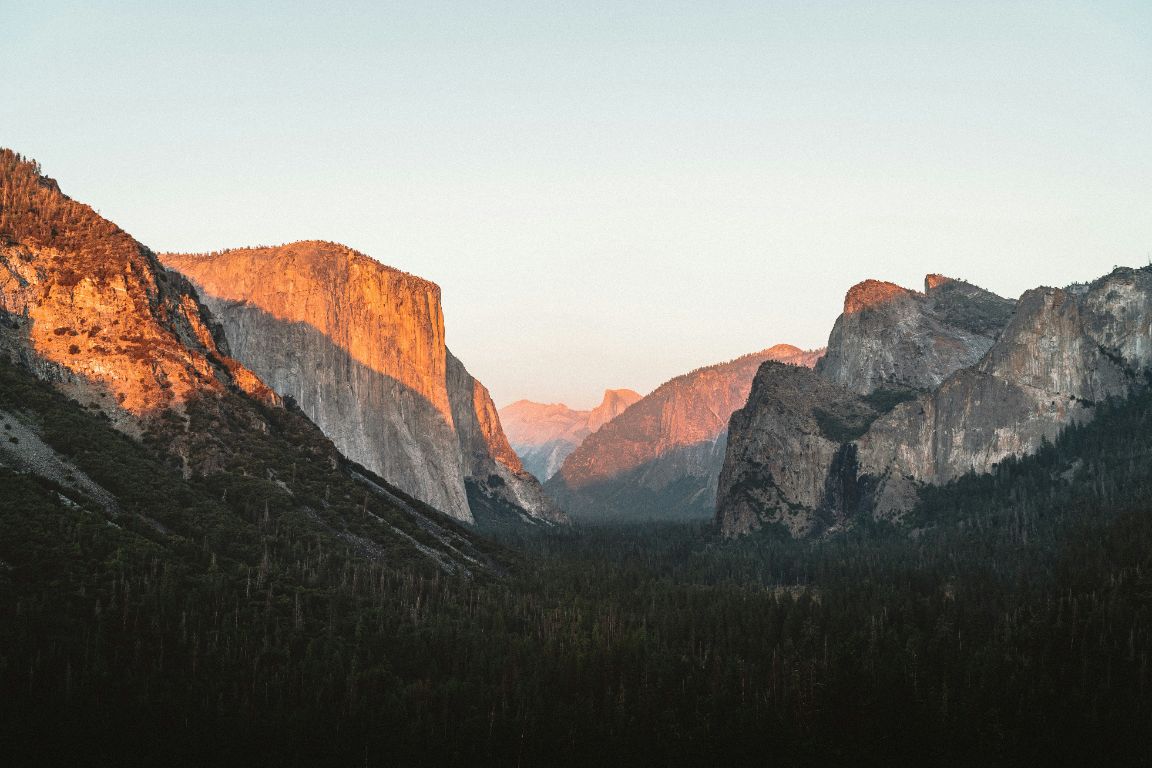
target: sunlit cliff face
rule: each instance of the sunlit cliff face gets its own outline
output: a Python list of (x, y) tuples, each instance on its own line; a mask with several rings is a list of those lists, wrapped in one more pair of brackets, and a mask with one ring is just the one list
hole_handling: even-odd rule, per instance
[[(431, 282), (384, 265), (341, 245), (317, 241), (306, 241), (273, 248), (246, 248), (205, 255), (163, 254), (164, 263), (190, 277), (207, 294), (225, 300), (246, 302), (282, 321), (310, 325), (364, 366), (398, 381), (427, 400), (450, 426), (453, 421), (445, 387), (446, 355), (439, 286)], [(330, 301), (331, 296), (345, 297), (341, 302)]]
[(519, 457), (512, 448), (501, 427), (499, 416), (489, 392), (486, 387), (477, 380), (473, 380), (473, 410), (476, 415), (479, 430), (494, 459), (516, 473), (524, 469)]
[(270, 401), (275, 396), (251, 373), (222, 353), (200, 308), (182, 279), (167, 274), (148, 250), (89, 208), (64, 196), (53, 181), (41, 177), (36, 166), (5, 150), (0, 152), (0, 308), (42, 365), (55, 366), (54, 378), (77, 394), (93, 395), (109, 414), (141, 416), (178, 406), (197, 394), (221, 392), (230, 384)]
[(866, 280), (852, 287), (845, 296), (843, 312), (847, 314), (853, 314), (869, 308), (884, 304), (905, 296), (911, 296), (914, 292), (901, 286), (888, 282), (873, 280)]
[(467, 482), (485, 486), (488, 497), (499, 497), (533, 514), (547, 517), (553, 513), (532, 477), (526, 473), (504, 435), (489, 393), (446, 348), (439, 286), (383, 264), (337, 243), (307, 241), (267, 248), (248, 248), (203, 255), (166, 254), (161, 257), (169, 267), (187, 276), (225, 330), (234, 353), (280, 393), (293, 398), (300, 407), (346, 455), (416, 497), (461, 520), (472, 521)]

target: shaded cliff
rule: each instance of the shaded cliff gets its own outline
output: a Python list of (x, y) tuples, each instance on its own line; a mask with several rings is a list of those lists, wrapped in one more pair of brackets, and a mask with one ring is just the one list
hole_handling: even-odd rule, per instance
[[(832, 363), (817, 365), (820, 386), (810, 382), (819, 402), (812, 404), (786, 390), (779, 371), (763, 370), (740, 417), (734, 418), (717, 505), (718, 522), (728, 535), (743, 533), (762, 524), (778, 522), (781, 507), (804, 510), (807, 523), (788, 526), (796, 534), (820, 530), (858, 514), (897, 520), (915, 505), (921, 485), (945, 483), (969, 472), (986, 473), (1006, 457), (1030, 454), (1070, 424), (1091, 418), (1095, 403), (1132, 393), (1152, 363), (1152, 271), (1120, 269), (1092, 283), (1063, 289), (1039, 288), (1026, 292), (1007, 315), (1004, 301), (972, 286), (929, 275), (924, 295), (898, 289), (853, 288), (829, 345), (839, 350)], [(807, 446), (812, 423), (790, 423), (776, 416), (796, 401), (801, 414), (852, 400), (875, 411), (868, 424), (830, 430), (836, 459), (829, 458), (829, 445)], [(763, 469), (785, 462), (806, 479), (793, 485), (764, 477)], [(820, 479), (841, 492), (815, 500), (809, 488)], [(983, 353), (971, 363), (960, 365), (986, 343)]]
[(511, 515), (527, 519), (528, 515), (555, 523), (567, 523), (567, 516), (553, 505), (534, 476), (526, 470), (503, 432), (498, 412), (486, 387), (472, 377), (459, 360), (448, 353), (448, 390), (462, 458), (470, 507), (480, 523), (482, 515), (488, 518), (487, 522), (497, 522), (500, 517)]
[[(730, 420), (726, 454), (717, 487), (718, 508), (723, 511), (722, 526), (728, 535), (742, 534), (767, 524), (781, 526), (794, 536), (803, 536), (841, 522), (860, 506), (852, 471), (856, 454), (849, 438), (864, 432), (879, 413), (866, 399), (806, 368), (766, 362), (758, 369), (746, 406), (734, 412)], [(846, 468), (852, 480), (846, 489), (842, 482)]]
[[(435, 284), (384, 265), (344, 246), (316, 240), (268, 248), (245, 248), (204, 255), (163, 254), (165, 264), (191, 278), (223, 327), (236, 355), (281, 394), (293, 398), (345, 454), (416, 497), (464, 521), (473, 520), (465, 481), (486, 481), (492, 461), (505, 467), (510, 453), (494, 412), (478, 421), (457, 403), (474, 401), (474, 379), (451, 369), (451, 356), (446, 347), (439, 288)], [(516, 468), (498, 495), (535, 518), (552, 519), (556, 516), (533, 478)], [(473, 459), (482, 452), (489, 457), (489, 465)], [(462, 431), (457, 423), (462, 416), (469, 416)]]
[(1006, 457), (1030, 454), (1046, 440), (1052, 442), (1066, 425), (1092, 418), (1094, 405), (1106, 399), (1126, 396), (1140, 383), (1152, 362), (1148, 344), (1152, 315), (1152, 273), (1146, 270), (1119, 270), (1088, 285), (1069, 289), (1040, 288), (1025, 292), (1001, 338), (978, 364), (956, 373), (934, 391), (896, 408), (860, 439), (861, 472), (877, 477), (882, 483), (875, 510), (881, 516), (897, 516), (908, 508), (909, 486), (919, 483), (945, 483), (968, 472), (986, 473)]
[(638, 393), (627, 389), (605, 389), (601, 403), (592, 410), (575, 410), (561, 403), (543, 404), (522, 399), (499, 410), (501, 421), (510, 442), (528, 470), (544, 482), (557, 472), (569, 454), (579, 446), (587, 436), (617, 416), (642, 397)]
[(717, 480), (723, 459), (728, 419), (746, 401), (755, 372), (763, 361), (774, 360), (802, 366), (813, 366), (821, 352), (805, 351), (789, 345), (778, 345), (767, 350), (697, 370), (668, 381), (586, 438), (566, 459), (561, 469), (545, 486), (571, 515), (599, 519), (707, 517), (712, 514)]

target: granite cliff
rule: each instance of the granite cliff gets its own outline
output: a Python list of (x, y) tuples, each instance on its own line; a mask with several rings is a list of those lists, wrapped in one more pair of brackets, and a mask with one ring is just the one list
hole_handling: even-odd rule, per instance
[(718, 489), (717, 516), (723, 532), (732, 536), (766, 524), (783, 523), (795, 536), (825, 530), (861, 514), (897, 520), (914, 505), (920, 485), (945, 483), (968, 472), (984, 473), (1006, 457), (1030, 454), (1069, 424), (1091, 418), (1096, 402), (1130, 394), (1152, 364), (1152, 270), (1121, 269), (1086, 285), (1030, 290), (1014, 304), (967, 284), (929, 275), (923, 295), (874, 281), (853, 288), (830, 339), (829, 355), (802, 387), (793, 386), (794, 374), (767, 366), (759, 372), (746, 406), (732, 417), (728, 452)]
[[(386, 266), (343, 245), (309, 240), (277, 247), (237, 249), (202, 255), (162, 254), (165, 264), (190, 278), (220, 324), (237, 357), (282, 395), (291, 398), (332, 439), (341, 452), (421, 500), (463, 521), (474, 521), (467, 484), (473, 481), (533, 519), (556, 520), (561, 518), (507, 444), (488, 395), (446, 348), (439, 288), (434, 283)], [(502, 479), (499, 488), (488, 483), (493, 475)]]
[[(341, 455), (315, 424), (231, 355), (224, 333), (187, 279), (166, 270), (151, 251), (90, 208), (67, 197), (33, 162), (0, 148), (0, 406), (6, 437), (0, 451), (0, 471), (7, 485), (1, 500), (52, 512), (52, 531), (59, 520), (79, 515), (92, 535), (73, 551), (80, 561), (127, 549), (182, 563), (171, 572), (231, 574), (263, 560), (260, 578), (308, 550), (339, 552), (344, 562), (411, 573), (475, 575), (500, 569), (459, 525)], [(28, 532), (40, 521), (28, 519)]]
[(845, 298), (843, 314), (837, 320), (829, 338), (827, 353), (815, 367), (823, 378), (864, 395), (879, 388), (925, 390), (936, 387), (955, 370), (975, 364), (986, 353), (1013, 310), (1013, 302), (964, 282), (930, 274), (925, 280), (925, 292), (916, 292), (890, 283), (868, 280), (853, 287)]
[(762, 362), (771, 360), (810, 368), (822, 351), (804, 351), (790, 345), (779, 345), (729, 362), (698, 369), (664, 383), (589, 436), (567, 458), (558, 473), (544, 486), (571, 515), (588, 519), (679, 518), (707, 517), (712, 514), (717, 479), (723, 458), (729, 416), (746, 401), (754, 375)]
[(497, 409), (486, 387), (471, 376), (460, 361), (448, 353), (448, 389), (453, 418), (462, 458), (466, 490), (471, 510), (478, 519), (484, 522), (496, 522), (510, 515), (531, 523), (532, 517), (555, 523), (567, 523), (567, 516), (552, 504), (535, 476), (526, 470), (505, 435)]
[(512, 446), (530, 472), (545, 482), (557, 472), (569, 454), (579, 446), (587, 436), (617, 416), (642, 397), (637, 393), (627, 389), (605, 389), (601, 403), (592, 410), (575, 410), (561, 403), (543, 404), (522, 399), (500, 409), (500, 417)]

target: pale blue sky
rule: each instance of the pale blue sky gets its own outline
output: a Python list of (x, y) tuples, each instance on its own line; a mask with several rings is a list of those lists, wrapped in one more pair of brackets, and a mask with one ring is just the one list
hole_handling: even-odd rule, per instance
[(158, 250), (204, 250), (314, 238), (339, 241), (442, 285), (450, 345), (502, 405), (520, 397), (589, 406), (606, 386), (649, 390), (674, 374), (781, 342), (822, 345), (849, 286), (869, 276), (917, 286), (926, 272), (950, 273), (1012, 296), (1036, 284), (1063, 284), (1096, 276), (1119, 264), (1146, 264), (1152, 251), (1152, 2), (727, 2), (316, 3), (66, 2), (0, 0), (0, 143), (39, 160), (64, 188)]

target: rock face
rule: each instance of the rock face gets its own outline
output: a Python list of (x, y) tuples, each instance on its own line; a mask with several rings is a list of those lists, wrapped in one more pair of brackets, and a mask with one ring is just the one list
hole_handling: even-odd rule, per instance
[(534, 476), (526, 471), (503, 431), (497, 410), (486, 387), (472, 377), (459, 360), (448, 353), (448, 392), (462, 459), (466, 486), (473, 513), (479, 505), (489, 511), (509, 504), (517, 510), (512, 513), (523, 515), (530, 514), (553, 523), (567, 523), (567, 517), (553, 505)]
[(524, 400), (517, 401), (500, 410), (500, 417), (513, 448), (523, 461), (527, 470), (543, 481), (552, 477), (559, 469), (568, 455), (580, 445), (586, 437), (617, 416), (642, 397), (637, 393), (627, 389), (610, 389), (605, 391), (601, 403), (593, 410), (575, 410), (559, 403), (545, 404)]
[(761, 363), (771, 360), (811, 367), (822, 352), (805, 351), (789, 345), (781, 345), (725, 363), (703, 368), (668, 381), (586, 438), (566, 459), (561, 469), (545, 486), (571, 515), (588, 519), (679, 518), (707, 517), (712, 514), (717, 479), (723, 458), (729, 415), (746, 401), (753, 378)]
[(508, 447), (495, 412), (473, 412), (491, 406), (486, 393), (451, 356), (444, 343), (444, 322), (437, 285), (383, 264), (338, 244), (311, 241), (270, 248), (239, 249), (204, 255), (163, 254), (164, 263), (189, 277), (223, 327), (235, 354), (283, 396), (291, 397), (345, 454), (417, 498), (461, 520), (473, 521), (465, 480), (487, 481), (497, 464), (509, 473), (498, 495), (535, 518), (554, 520), (558, 515)]
[(185, 279), (166, 273), (152, 252), (87, 206), (67, 198), (53, 180), (40, 176), (39, 167), (8, 150), (0, 150), (0, 326), (0, 345), (43, 379), (51, 380), (85, 404), (96, 404), (120, 427), (134, 431), (143, 419), (170, 409), (178, 410), (190, 397), (236, 389), (273, 403), (277, 397), (251, 372), (231, 358), (223, 337)]
[(924, 294), (892, 284), (871, 280), (855, 285), (846, 295), (843, 313), (837, 321), (830, 336), (827, 353), (817, 366), (818, 372), (827, 380), (865, 395), (881, 387), (926, 391), (937, 386), (954, 371), (975, 364), (990, 348), (996, 335), (1012, 313), (1014, 303), (969, 284), (937, 275), (926, 277)]
[(211, 562), (254, 562), (313, 547), (344, 550), (346, 561), (465, 576), (502, 570), (460, 526), (340, 454), (317, 426), (229, 355), (224, 333), (186, 279), (164, 269), (153, 253), (88, 207), (63, 196), (55, 182), (40, 175), (38, 165), (0, 148), (0, 371), (4, 435), (0, 464), (7, 471), (38, 476), (69, 493), (48, 495), (59, 502), (42, 508), (96, 515), (90, 528), (108, 531), (101, 521), (118, 530), (106, 542), (116, 548), (141, 537), (163, 563), (165, 550), (196, 573), (211, 552)]
[(763, 525), (781, 525), (794, 536), (802, 536), (843, 521), (856, 505), (854, 476), (847, 490), (840, 481), (842, 465), (853, 462), (852, 446), (844, 442), (845, 433), (862, 431), (878, 414), (863, 398), (845, 388), (827, 381), (811, 369), (766, 362), (758, 370), (746, 405), (733, 413), (729, 425), (729, 439), (718, 486), (724, 531), (729, 535), (746, 533)]
[[(920, 485), (945, 483), (969, 471), (986, 472), (1008, 456), (1029, 454), (1072, 422), (1091, 418), (1096, 401), (1128, 395), (1152, 364), (1152, 271), (1121, 268), (1093, 283), (1064, 289), (1038, 288), (1025, 293), (1006, 316), (1002, 301), (964, 283), (933, 305), (933, 293), (956, 283), (930, 275), (925, 293), (911, 297), (885, 288), (884, 312), (893, 327), (877, 330), (843, 315), (832, 332), (837, 350), (863, 349), (858, 353), (844, 353), (815, 369), (821, 382), (808, 381), (809, 398), (789, 388), (788, 375), (767, 367), (759, 374), (746, 407), (733, 417), (728, 452), (717, 498), (717, 518), (724, 532), (732, 536), (766, 524), (783, 523), (797, 535), (826, 529), (861, 513), (894, 520), (912, 508)], [(958, 366), (976, 347), (961, 347), (959, 330), (989, 340), (978, 360)], [(897, 386), (926, 389), (904, 403), (892, 396)], [(913, 303), (928, 305), (931, 323), (922, 322), (906, 307)], [(860, 314), (858, 295), (874, 293), (856, 286), (845, 305)], [(941, 330), (937, 320), (945, 322), (943, 345), (923, 332)], [(820, 427), (825, 442), (812, 443), (813, 423)], [(938, 353), (941, 348), (964, 352), (945, 358)], [(879, 342), (868, 348), (865, 327)], [(992, 325), (1001, 317), (1005, 321), (998, 334)], [(812, 493), (823, 477), (825, 493)], [(940, 384), (926, 386), (943, 373)], [(781, 416), (795, 402), (794, 412)]]

